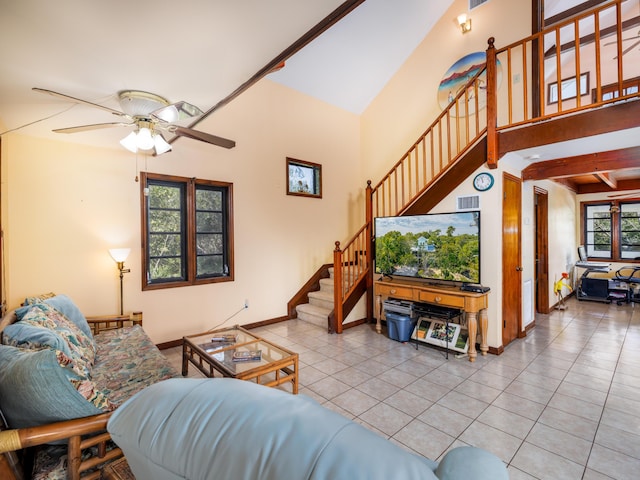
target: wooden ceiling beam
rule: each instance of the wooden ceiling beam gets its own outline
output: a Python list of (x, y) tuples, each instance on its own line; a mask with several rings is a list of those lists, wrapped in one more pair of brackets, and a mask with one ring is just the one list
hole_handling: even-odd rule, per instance
[(553, 160), (537, 162), (532, 164), (524, 169), (522, 173), (522, 180), (528, 180), (557, 179), (579, 175), (594, 174), (609, 172), (614, 170), (638, 168), (640, 165), (640, 147), (630, 147), (624, 149), (600, 152)]
[[(244, 83), (238, 87), (232, 92), (213, 106), (188, 126), (190, 128), (194, 127), (214, 112), (229, 103), (272, 71), (277, 68), (292, 56), (314, 40), (365, 1), (366, 0), (346, 0), (332, 12), (293, 43), (277, 56), (269, 62)], [(170, 142), (180, 137), (173, 137)]]
[[(602, 183), (592, 183), (588, 184), (583, 184), (579, 185), (576, 191), (577, 194), (604, 193), (611, 193), (613, 190), (606, 185)], [(640, 179), (622, 179), (617, 181), (617, 186), (615, 191), (640, 190)]]
[(596, 173), (595, 176), (596, 177), (603, 183), (611, 188), (615, 190), (617, 187), (617, 180), (608, 173), (604, 172), (599, 172), (601, 173)]

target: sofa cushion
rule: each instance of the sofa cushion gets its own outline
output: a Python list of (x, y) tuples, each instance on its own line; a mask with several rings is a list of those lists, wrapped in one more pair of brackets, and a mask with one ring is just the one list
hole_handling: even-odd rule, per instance
[(82, 331), (86, 334), (89, 339), (92, 339), (92, 334), (91, 329), (85, 317), (80, 310), (70, 298), (62, 293), (53, 297), (45, 299), (44, 302), (62, 313), (78, 327)]
[(132, 327), (109, 330), (99, 333), (94, 337), (96, 345), (96, 360), (92, 373), (92, 379), (99, 390), (107, 395), (112, 403), (118, 405), (146, 386), (170, 378), (179, 376), (166, 357), (162, 354), (140, 326), (136, 325)]
[(118, 408), (111, 417), (107, 427), (114, 441), (121, 447), (136, 478), (151, 478), (155, 480), (182, 479), (227, 479), (240, 480), (356, 478), (378, 479), (405, 478), (435, 479), (435, 462), (413, 454), (340, 415), (319, 405), (316, 401), (303, 395), (294, 395), (250, 382), (227, 378), (201, 379), (180, 378), (163, 381), (141, 391)]
[(52, 349), (32, 350), (25, 350), (3, 344), (0, 348), (0, 403), (10, 428), (22, 428), (97, 414), (102, 412), (94, 404), (87, 401), (76, 389), (71, 381), (81, 382), (83, 379), (68, 368), (61, 367), (58, 360), (63, 353)]
[(475, 480), (509, 480), (508, 471), (502, 461), (494, 455), (484, 450), (473, 447), (466, 446), (454, 449), (450, 451), (443, 457), (436, 470), (437, 477), (441, 480), (456, 480), (462, 478), (472, 478)]

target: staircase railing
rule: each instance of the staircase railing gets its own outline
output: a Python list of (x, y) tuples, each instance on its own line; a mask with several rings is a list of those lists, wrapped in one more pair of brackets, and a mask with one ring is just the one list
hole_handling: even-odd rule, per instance
[(347, 303), (356, 304), (351, 297), (364, 289), (362, 285), (370, 282), (373, 261), (372, 254), (372, 221), (374, 217), (398, 215), (424, 193), (425, 189), (449, 168), (479, 139), (485, 134), (487, 116), (477, 114), (485, 104), (486, 66), (477, 71), (457, 93), (443, 111), (377, 185), (372, 188), (369, 181), (367, 188), (367, 221), (357, 234), (341, 248), (338, 241), (334, 250), (334, 295), (335, 299), (334, 322), (329, 329), (338, 333), (342, 332), (342, 324), (349, 311)]
[[(623, 32), (630, 28), (640, 26), (640, 17), (636, 16), (623, 21), (625, 0), (613, 0), (603, 5), (581, 13), (530, 36), (496, 51), (498, 63), (498, 82), (506, 82), (506, 89), (496, 85), (497, 104), (498, 108), (497, 127), (498, 131), (598, 107), (639, 95), (640, 75), (640, 65), (627, 56), (633, 43), (623, 43)], [(634, 7), (627, 2), (627, 8)]]
[[(435, 120), (374, 188), (368, 181), (366, 197), (366, 223), (353, 238), (342, 247), (336, 242), (334, 261), (335, 292), (335, 312), (330, 330), (340, 333), (349, 308), (356, 303), (352, 297), (361, 294), (363, 284), (370, 296), (373, 276), (373, 249), (372, 226), (374, 217), (401, 215), (473, 147), (485, 134), (487, 141), (487, 165), (495, 169), (498, 161), (498, 131), (602, 106), (609, 103), (640, 96), (640, 70), (635, 72), (636, 65), (627, 65), (623, 58), (626, 52), (622, 45), (623, 30), (640, 23), (638, 17), (622, 22), (622, 0), (613, 0), (607, 4), (590, 10), (498, 50), (494, 49), (494, 39), (490, 37), (486, 57), (486, 66), (478, 71), (455, 96)], [(615, 69), (607, 69), (603, 49), (612, 41), (616, 46)], [(367, 318), (372, 318), (372, 298), (367, 298)], [(342, 269), (357, 266), (352, 275), (342, 276)], [(613, 11), (615, 19), (612, 23), (600, 24)], [(506, 79), (507, 88), (500, 89), (501, 77)], [(591, 23), (592, 33), (581, 35)], [(589, 92), (591, 81), (596, 86)], [(479, 113), (486, 107), (485, 114)]]

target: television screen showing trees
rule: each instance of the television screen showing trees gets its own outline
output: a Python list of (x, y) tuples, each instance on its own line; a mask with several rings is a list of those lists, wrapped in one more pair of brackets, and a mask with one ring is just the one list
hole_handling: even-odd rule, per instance
[(460, 282), (480, 283), (480, 212), (463, 212), (375, 218), (375, 271), (385, 275)]

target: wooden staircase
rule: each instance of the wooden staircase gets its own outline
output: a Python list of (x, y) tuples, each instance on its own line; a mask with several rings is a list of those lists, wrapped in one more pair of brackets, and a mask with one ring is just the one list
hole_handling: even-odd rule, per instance
[[(308, 301), (310, 307), (300, 307), (300, 312), (322, 309), (313, 321), (325, 321), (329, 332), (341, 333), (342, 329), (373, 319), (373, 243), (372, 226), (374, 217), (427, 213), (483, 164), (496, 169), (499, 158), (509, 152), (528, 147), (583, 137), (612, 130), (640, 126), (640, 101), (630, 102), (630, 106), (624, 106), (624, 101), (640, 99), (640, 92), (625, 94), (622, 88), (626, 78), (620, 54), (616, 63), (617, 96), (603, 101), (602, 90), (608, 80), (601, 78), (608, 61), (596, 52), (593, 86), (596, 95), (591, 102), (578, 98), (573, 102), (560, 99), (553, 105), (547, 103), (545, 81), (549, 76), (545, 70), (550, 65), (558, 85), (564, 78), (580, 78), (580, 54), (583, 44), (615, 39), (621, 45), (621, 0), (614, 0), (602, 6), (597, 7), (498, 50), (494, 46), (494, 38), (489, 38), (485, 67), (470, 79), (451, 102), (377, 185), (366, 185), (366, 224), (343, 246), (335, 241), (333, 272), (317, 273), (289, 303), (289, 318), (299, 315), (293, 307)], [(619, 24), (616, 29), (604, 29), (591, 36), (580, 36), (580, 22), (596, 19), (605, 9), (616, 9)], [(344, 321), (363, 293), (367, 293), (367, 314), (365, 319), (344, 326)], [(320, 286), (318, 294), (312, 294), (321, 276), (330, 277), (342, 288), (335, 288), (333, 282), (333, 311), (327, 315), (330, 306), (328, 286)], [(517, 87), (510, 83), (498, 90), (497, 67), (499, 61), (508, 79), (518, 75), (522, 80)], [(560, 38), (560, 29), (575, 32), (575, 37), (544, 51), (545, 42), (551, 38)], [(566, 45), (571, 45), (580, 45), (568, 62)], [(456, 116), (459, 111), (472, 111), (477, 113), (464, 116)], [(604, 122), (594, 121), (596, 115), (604, 115)], [(480, 104), (480, 98), (486, 99), (486, 106)], [(547, 62), (555, 56), (556, 62)], [(623, 115), (616, 115), (618, 109)]]
[(323, 328), (327, 328), (330, 317), (334, 309), (334, 284), (333, 267), (329, 268), (330, 278), (323, 278), (319, 280), (319, 290), (312, 291), (308, 292), (308, 303), (304, 303), (300, 304), (295, 307), (298, 319), (314, 324)]

